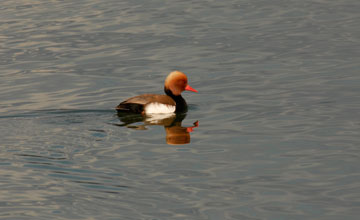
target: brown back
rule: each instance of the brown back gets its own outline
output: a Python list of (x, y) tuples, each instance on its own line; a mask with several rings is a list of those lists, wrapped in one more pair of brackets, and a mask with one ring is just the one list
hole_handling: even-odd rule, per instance
[(151, 102), (155, 102), (163, 104), (172, 105), (176, 105), (175, 101), (169, 96), (165, 95), (151, 94), (145, 94), (137, 96), (128, 99), (121, 103), (126, 104), (130, 104), (128, 103), (137, 104), (145, 105)]

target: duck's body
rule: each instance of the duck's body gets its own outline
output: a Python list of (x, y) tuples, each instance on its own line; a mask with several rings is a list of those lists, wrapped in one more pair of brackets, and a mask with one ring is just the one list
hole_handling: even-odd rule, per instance
[(164, 113), (170, 113), (187, 112), (187, 106), (186, 102), (181, 95), (181, 92), (185, 90), (196, 92), (196, 90), (190, 87), (187, 83), (187, 78), (185, 74), (179, 71), (174, 71), (169, 74), (165, 81), (165, 85), (164, 90), (166, 95), (149, 94), (145, 94), (133, 97), (126, 100), (120, 103), (115, 109), (119, 112), (139, 113), (143, 114)]
[(171, 113), (176, 112), (176, 102), (170, 97), (166, 95), (148, 94), (144, 94), (142, 95), (136, 96), (128, 99), (120, 103), (116, 108), (117, 111), (136, 113), (149, 113), (147, 114), (160, 112), (163, 113)]

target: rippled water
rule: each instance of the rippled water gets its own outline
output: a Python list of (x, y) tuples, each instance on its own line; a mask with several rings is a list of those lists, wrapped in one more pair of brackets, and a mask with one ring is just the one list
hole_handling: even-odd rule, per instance
[[(254, 1), (245, 0), (205, 1), (98, 1), (94, 0), (66, 1), (4, 0), (0, 5), (0, 219), (286, 219), (358, 219), (360, 212), (360, 140), (360, 28), (360, 2), (356, 0)], [(192, 87), (199, 90), (198, 94), (189, 93), (183, 94), (190, 106), (188, 114), (160, 119), (116, 115), (114, 108), (119, 102), (131, 96), (146, 92), (162, 94), (164, 78), (174, 68), (187, 73)]]

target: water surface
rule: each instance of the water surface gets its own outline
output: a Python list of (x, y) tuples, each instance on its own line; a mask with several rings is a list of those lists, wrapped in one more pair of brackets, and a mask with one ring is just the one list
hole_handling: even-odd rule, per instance
[[(66, 1), (4, 0), (0, 5), (0, 219), (258, 219), (358, 219), (360, 203), (359, 140), (360, 132), (360, 67), (360, 4), (357, 0), (253, 1), (242, 0), (208, 1), (98, 1), (92, 0)], [(183, 93), (190, 106), (187, 114), (165, 119), (156, 123), (150, 120), (143, 122), (141, 116), (119, 117), (113, 108), (122, 100), (141, 93), (163, 93), (163, 79), (175, 68), (188, 74), (190, 85), (200, 93)], [(187, 144), (170, 144), (168, 136), (180, 133)], [(197, 120), (199, 125), (190, 132), (185, 128), (192, 127)]]

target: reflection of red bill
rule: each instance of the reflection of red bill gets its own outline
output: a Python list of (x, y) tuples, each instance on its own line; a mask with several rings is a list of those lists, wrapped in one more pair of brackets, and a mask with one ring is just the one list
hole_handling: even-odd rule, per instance
[(187, 127), (187, 132), (190, 132), (188, 133), (193, 132), (193, 128), (194, 128), (198, 127), (199, 123), (197, 120), (196, 122), (192, 123), (195, 125), (191, 127)]

